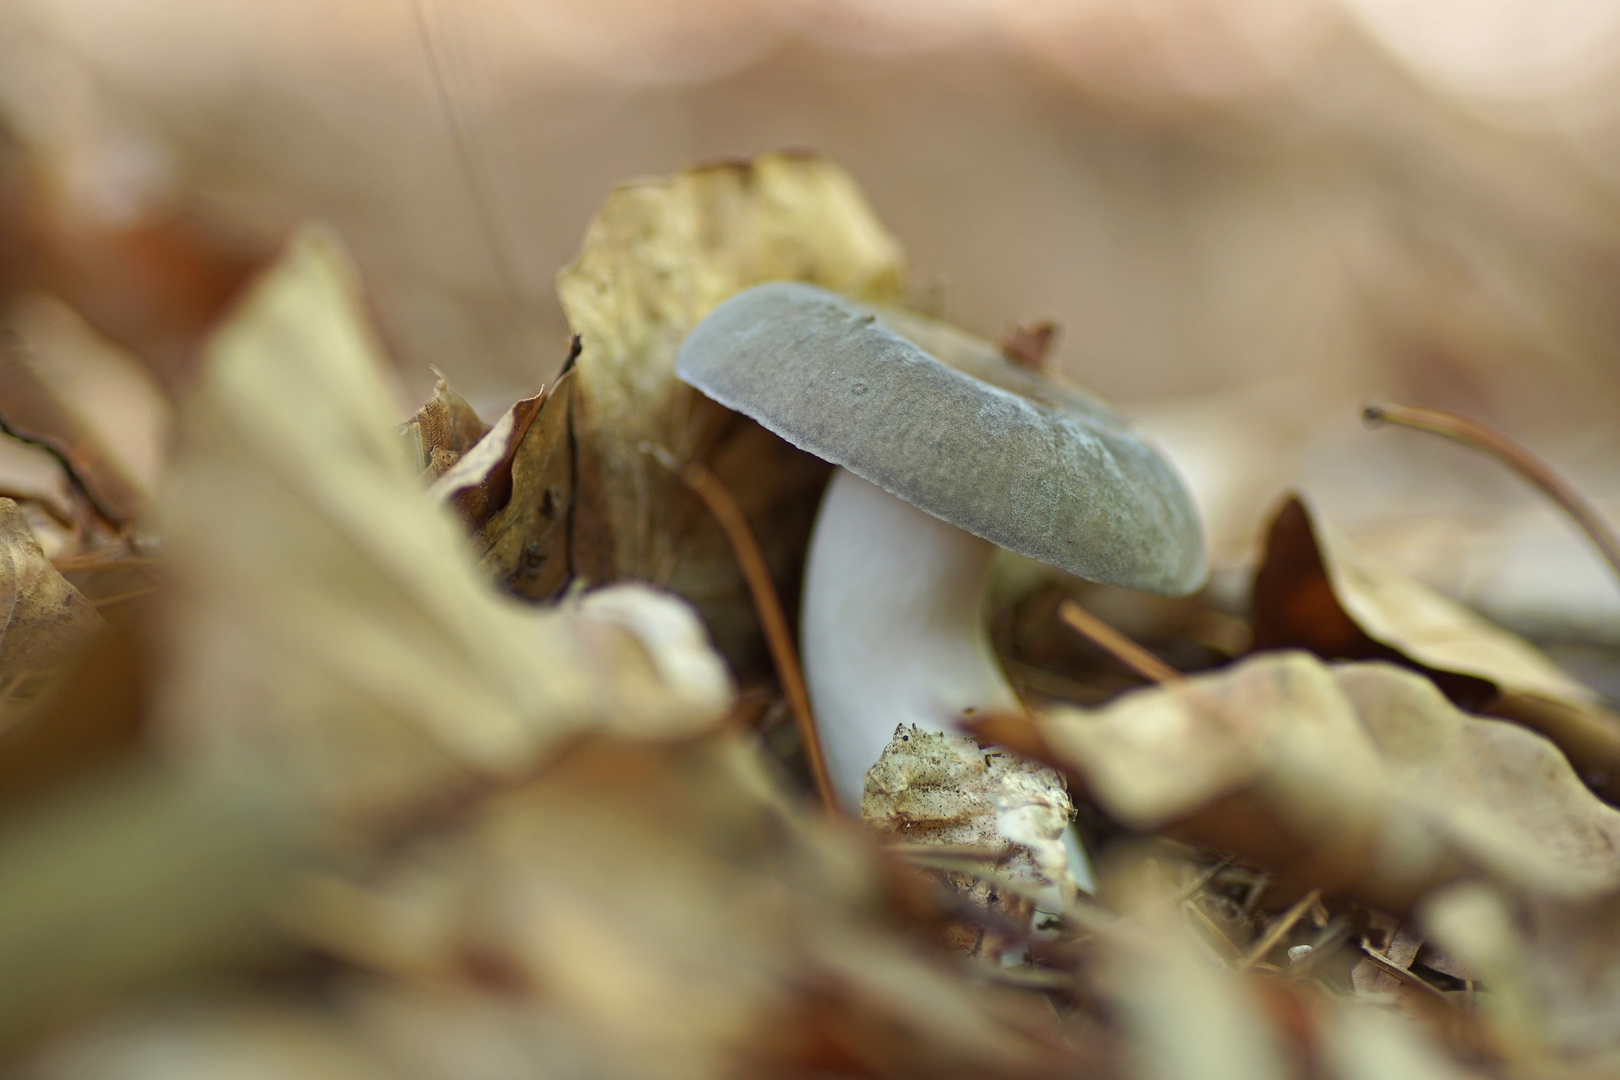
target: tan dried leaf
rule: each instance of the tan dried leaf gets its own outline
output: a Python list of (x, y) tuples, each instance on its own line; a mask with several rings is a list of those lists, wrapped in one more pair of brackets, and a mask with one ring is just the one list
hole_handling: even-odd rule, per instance
[(574, 453), (569, 414), (576, 376), (569, 370), (550, 388), (507, 463), (510, 496), (502, 507), (482, 523), (474, 544), (483, 569), (506, 591), (535, 600), (552, 598), (568, 583), (570, 571), (568, 524), (574, 484)]
[(1254, 648), (1259, 649), (1303, 647), (1330, 659), (1391, 659), (1426, 672), (1462, 707), (1520, 722), (1553, 740), (1587, 781), (1612, 801), (1620, 798), (1620, 718), (1601, 706), (1597, 695), (1561, 671), (1531, 644), (1394, 569), (1366, 556), (1329, 524), (1313, 516), (1300, 496), (1290, 496), (1277, 511), (1268, 530), (1267, 549), (1254, 586)]
[(1162, 1080), (1202, 1080), (1209, 1077), (1278, 1080), (1290, 1074), (1281, 1032), (1268, 1013), (1264, 987), (1250, 974), (1223, 969), (1226, 964), (1213, 958), (1202, 936), (1182, 915), (1181, 893), (1171, 885), (1174, 860), (1129, 851), (1106, 865), (1102, 887), (1123, 916), (1099, 932), (1100, 966), (1093, 977), (1123, 1029), (1127, 1075)]
[(486, 801), (462, 824), (392, 850), (380, 864), (318, 878), (286, 921), (303, 940), (406, 986), (472, 986), (537, 1020), (551, 1014), (563, 1020), (594, 1067), (628, 1076), (798, 1075), (832, 1044), (848, 1072), (899, 1075), (1018, 1075), (1059, 1058), (1040, 998), (988, 990), (886, 923), (875, 855), (851, 830), (783, 805), (755, 755), (738, 739), (667, 748), (602, 740), (585, 741), (534, 783)]
[(512, 492), (512, 462), (546, 398), (543, 392), (516, 402), (479, 441), (472, 445), (441, 473), (429, 488), (430, 497), (447, 502), (474, 531), (509, 502)]
[(593, 615), (603, 598), (543, 611), (500, 596), (470, 560), (459, 524), (426, 494), (400, 439), (380, 372), (382, 363), (349, 262), (330, 235), (304, 231), (210, 342), (165, 503), (167, 531), (184, 600), (176, 619), (178, 665), (169, 685), (163, 728), (169, 740), (226, 770), (337, 809), (373, 810), (423, 795), (460, 776), (509, 776), (531, 768), (558, 739), (591, 725), (656, 736), (690, 732), (717, 722), (731, 695), (728, 677), (691, 613), (677, 601), (642, 587), (622, 586), (612, 603), (642, 620)]
[[(1218, 673), (1128, 694), (1100, 709), (1053, 708), (1035, 720), (1036, 745), (1022, 744), (1071, 773), (1105, 810), (1134, 828), (1179, 832), (1275, 868), (1290, 885), (1348, 891), (1399, 911), (1434, 884), (1461, 875), (1493, 879), (1549, 896), (1592, 897), (1620, 886), (1620, 813), (1592, 796), (1551, 742), (1515, 724), (1465, 715), (1421, 675), (1386, 664), (1326, 665), (1302, 652), (1264, 653)], [(981, 732), (1020, 747), (1018, 732)]]
[[(32, 701), (63, 661), (105, 623), (92, 604), (50, 564), (15, 500), (0, 498), (0, 704), (9, 705)], [(0, 729), (6, 716), (0, 710)]]
[(673, 358), (688, 332), (714, 305), (747, 286), (778, 279), (800, 279), (871, 302), (892, 303), (900, 296), (902, 255), (846, 172), (815, 154), (770, 153), (745, 161), (727, 161), (617, 188), (591, 224), (576, 260), (558, 276), (558, 297), (582, 344), (573, 406), (580, 461), (573, 554), (576, 570), (594, 583), (633, 577), (663, 583), (696, 603), (727, 655), (740, 660), (759, 651), (758, 632), (745, 586), (723, 535), (674, 476), (657, 466), (640, 448), (647, 441), (705, 461), (742, 505), (778, 579), (787, 585), (802, 551), (825, 466), (706, 400), (674, 379)]
[(5, 402), (4, 418), (14, 433), (37, 444), (50, 446), (63, 462), (69, 462), (83, 486), (72, 488), (73, 522), (86, 532), (109, 538), (138, 518), (146, 506), (146, 493), (119, 461), (105, 449), (92, 424), (59, 398), (57, 389), (41, 376), (28, 354), (27, 346), (8, 335), (0, 339), (0, 400)]
[(101, 772), (94, 780), (75, 784), (9, 814), (0, 833), (0, 986), (0, 1045), (9, 1050), (34, 1027), (51, 1025), (88, 1004), (159, 980), (265, 954), (273, 935), (268, 911), (288, 884), (295, 861), (307, 854), (306, 839), (291, 821), (231, 789), (188, 782), (177, 770), (146, 765)]

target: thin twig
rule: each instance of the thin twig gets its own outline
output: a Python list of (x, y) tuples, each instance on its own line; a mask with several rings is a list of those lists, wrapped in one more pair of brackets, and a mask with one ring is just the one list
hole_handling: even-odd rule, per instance
[(115, 549), (111, 551), (103, 551), (60, 556), (49, 561), (58, 572), (64, 573), (81, 570), (115, 567), (127, 567), (145, 569), (156, 565), (159, 560), (145, 556), (129, 555)]
[(118, 604), (156, 593), (160, 589), (154, 587), (131, 591), (91, 600), (92, 605), (98, 610)]
[(1581, 494), (1549, 466), (1511, 438), (1481, 423), (1445, 410), (1378, 403), (1364, 407), (1363, 418), (1371, 426), (1390, 423), (1443, 436), (1490, 455), (1525, 479), (1558, 505), (1579, 526), (1608, 562), (1616, 575), (1620, 578), (1620, 537), (1613, 528)]
[(1059, 609), (1060, 617), (1072, 628), (1093, 642), (1148, 681), (1159, 684), (1175, 683), (1182, 680), (1182, 674), (1149, 651), (1070, 600), (1063, 602)]
[(1402, 981), (1426, 991), (1451, 1005), (1451, 1000), (1446, 993), (1405, 967), (1373, 949), (1364, 936), (1361, 941), (1361, 949), (1364, 955), (1377, 966)]
[(1220, 959), (1223, 966), (1236, 962), (1241, 950), (1227, 935), (1223, 929), (1192, 899), (1182, 901), (1181, 906), (1203, 930), (1203, 935), (1207, 940), (1206, 944), (1219, 945), (1219, 951), (1226, 954)]
[(1320, 890), (1313, 889), (1294, 904), (1274, 923), (1267, 930), (1238, 963), (1239, 970), (1246, 970), (1260, 960), (1287, 935), (1305, 914), (1320, 898)]
[[(907, 863), (920, 868), (956, 873), (994, 884), (1004, 891), (1028, 901), (1041, 911), (1067, 919), (1079, 927), (1093, 931), (1106, 930), (1113, 921), (1113, 915), (1085, 893), (1078, 893), (1073, 900), (1051, 895), (1050, 890), (1010, 879), (979, 855), (964, 858), (950, 855), (933, 855), (922, 849), (929, 845), (887, 845), (885, 850), (897, 854)], [(1059, 906), (1057, 910), (1051, 910), (1055, 899)]]
[(673, 473), (704, 502), (726, 534), (747, 583), (783, 690), (793, 712), (809, 770), (819, 796), (830, 813), (839, 810), (824, 764), (819, 738), (788, 624), (763, 555), (738, 504), (712, 471), (696, 461), (681, 463), (665, 448), (644, 443), (642, 448)]
[(1233, 860), (1229, 857), (1225, 857), (1202, 871), (1191, 882), (1181, 888), (1172, 897), (1172, 901), (1177, 902), (1190, 899), (1212, 882), (1222, 871), (1232, 864)]
[(1269, 871), (1262, 871), (1256, 875), (1251, 884), (1240, 907), (1240, 913), (1245, 917), (1250, 916), (1270, 882), (1271, 876)]

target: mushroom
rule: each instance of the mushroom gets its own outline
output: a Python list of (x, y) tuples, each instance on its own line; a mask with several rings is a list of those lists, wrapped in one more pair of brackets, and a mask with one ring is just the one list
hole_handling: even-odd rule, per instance
[(838, 466), (821, 503), (809, 549), (802, 600), (801, 645), (805, 676), (830, 778), (841, 803), (858, 811), (865, 777), (901, 723), (950, 732), (974, 714), (1023, 711), (991, 648), (986, 623), (987, 589), (997, 546), (1089, 579), (1174, 596), (1194, 591), (1206, 577), (1203, 544), (1194, 506), (1172, 467), (1105, 406), (1077, 389), (1002, 359), (994, 347), (938, 322), (908, 313), (870, 310), (812, 285), (777, 281), (740, 292), (714, 309), (687, 337), (676, 358), (677, 377), (799, 447)]

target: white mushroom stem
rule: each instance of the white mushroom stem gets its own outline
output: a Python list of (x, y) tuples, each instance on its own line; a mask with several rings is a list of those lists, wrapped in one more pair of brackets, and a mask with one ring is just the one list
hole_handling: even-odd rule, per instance
[[(987, 624), (988, 588), (996, 546), (925, 512), (841, 468), (836, 470), (822, 500), (808, 554), (801, 614), (801, 647), (805, 676), (831, 784), (846, 809), (859, 814), (866, 772), (878, 761), (898, 725), (909, 724), (928, 730), (958, 732), (961, 720), (976, 714), (1022, 711), (1023, 706), (1006, 679), (990, 643)], [(1089, 863), (1070, 829), (1065, 838), (1071, 874), (1083, 889), (1093, 887)]]
[(808, 554), (802, 607), (801, 644), (806, 680), (831, 782), (845, 808), (859, 812), (865, 774), (881, 755), (898, 724), (914, 724), (927, 730), (960, 732), (958, 720), (976, 713), (1022, 710), (991, 649), (986, 624), (987, 589), (996, 546), (907, 503), (843, 469), (837, 469), (823, 498)]

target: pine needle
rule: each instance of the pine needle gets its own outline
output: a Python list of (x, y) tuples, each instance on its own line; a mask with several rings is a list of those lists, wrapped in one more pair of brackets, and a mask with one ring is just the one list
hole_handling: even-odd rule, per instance
[(1059, 609), (1060, 617), (1072, 628), (1106, 651), (1129, 668), (1149, 681), (1161, 685), (1182, 681), (1182, 674), (1155, 655), (1084, 609), (1072, 600), (1063, 602)]
[(802, 672), (786, 619), (765, 559), (738, 504), (714, 473), (696, 461), (681, 463), (666, 448), (646, 444), (642, 447), (663, 466), (676, 474), (706, 505), (727, 536), (745, 578), (784, 693), (793, 712), (809, 770), (818, 794), (830, 813), (839, 809), (827, 774)]

